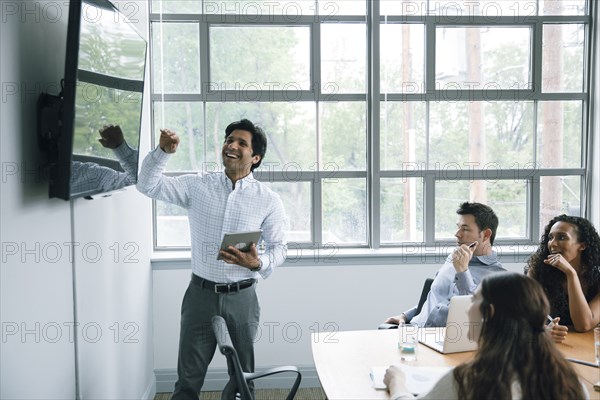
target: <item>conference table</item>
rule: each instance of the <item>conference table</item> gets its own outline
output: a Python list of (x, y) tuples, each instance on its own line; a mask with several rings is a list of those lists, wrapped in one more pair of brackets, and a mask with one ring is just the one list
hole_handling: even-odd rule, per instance
[[(398, 347), (398, 338), (403, 333), (401, 329), (357, 331), (323, 332), (316, 332), (311, 335), (312, 353), (319, 380), (328, 400), (390, 399), (387, 391), (374, 389), (370, 374), (373, 367), (384, 367), (394, 364), (402, 364)], [(557, 346), (564, 356), (593, 363), (595, 363), (593, 332), (581, 333), (569, 332), (566, 341)], [(443, 355), (419, 343), (417, 361), (410, 364), (417, 366), (436, 367), (452, 367), (471, 359), (475, 352), (465, 352)], [(575, 363), (571, 363), (590, 393), (590, 399), (600, 399), (600, 392), (594, 391), (593, 384), (600, 380), (600, 369)]]

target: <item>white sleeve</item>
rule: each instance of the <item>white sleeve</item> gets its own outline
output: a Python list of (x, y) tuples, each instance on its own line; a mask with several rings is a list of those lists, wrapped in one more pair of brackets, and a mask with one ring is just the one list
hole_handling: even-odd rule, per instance
[(163, 171), (170, 156), (158, 147), (146, 156), (142, 164), (138, 178), (137, 189), (142, 193), (154, 199), (165, 201), (185, 208), (189, 208), (190, 202), (190, 186), (195, 175), (185, 175), (174, 177), (170, 177), (163, 175)]

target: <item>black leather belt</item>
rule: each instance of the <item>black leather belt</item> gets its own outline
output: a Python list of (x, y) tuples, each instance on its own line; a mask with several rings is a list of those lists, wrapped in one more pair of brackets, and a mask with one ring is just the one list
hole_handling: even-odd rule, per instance
[(248, 279), (236, 282), (228, 283), (218, 283), (207, 280), (196, 275), (192, 273), (192, 282), (200, 287), (212, 290), (216, 293), (233, 293), (252, 286), (256, 281), (256, 279)]

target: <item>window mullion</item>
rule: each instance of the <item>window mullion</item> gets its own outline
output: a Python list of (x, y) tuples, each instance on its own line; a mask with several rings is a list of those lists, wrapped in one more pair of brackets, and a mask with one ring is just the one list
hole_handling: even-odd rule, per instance
[(425, 58), (424, 62), (425, 66), (425, 94), (431, 94), (435, 93), (435, 63), (436, 27), (433, 18), (427, 18), (425, 25)]
[(531, 26), (533, 30), (532, 35), (532, 65), (531, 78), (533, 94), (538, 99), (542, 91), (542, 56), (543, 34), (543, 25), (540, 21)]
[(200, 77), (201, 95), (203, 100), (206, 101), (206, 94), (210, 80), (210, 70), (209, 47), (209, 25), (206, 21), (202, 20), (199, 23), (200, 61)]
[(323, 218), (322, 195), (323, 197), (322, 188), (322, 178), (316, 178), (312, 183), (312, 212), (311, 235), (313, 243), (320, 247), (323, 243), (323, 237), (322, 233), (323, 227), (322, 222)]
[(541, 198), (540, 194), (542, 177), (538, 175), (535, 175), (528, 180), (530, 188), (527, 200), (529, 206), (527, 208), (529, 214), (528, 219), (530, 226), (528, 230), (532, 236), (529, 238), (532, 242), (536, 242), (540, 236), (540, 206)]
[(367, 203), (368, 207), (367, 214), (368, 237), (367, 242), (371, 248), (376, 249), (380, 248), (380, 186), (380, 71), (380, 40), (379, 1), (369, 1), (367, 33), (368, 37), (367, 51), (368, 67), (368, 74), (367, 119), (368, 123), (367, 130), (367, 163), (371, 170), (367, 177)]
[(423, 209), (424, 241), (426, 246), (433, 246), (435, 243), (435, 186), (436, 178), (435, 173), (426, 173), (423, 178), (424, 180), (424, 197), (423, 201), (424, 205)]

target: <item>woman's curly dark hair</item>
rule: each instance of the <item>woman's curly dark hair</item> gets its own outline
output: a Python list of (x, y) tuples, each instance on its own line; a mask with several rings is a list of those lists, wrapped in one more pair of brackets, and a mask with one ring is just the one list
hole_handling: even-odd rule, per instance
[(561, 317), (561, 324), (571, 325), (572, 323), (569, 313), (567, 293), (564, 288), (565, 276), (561, 271), (551, 266), (546, 265), (544, 261), (550, 253), (548, 246), (550, 230), (554, 224), (560, 221), (569, 223), (576, 228), (578, 242), (587, 244), (581, 255), (581, 279), (584, 283), (584, 294), (588, 302), (598, 293), (598, 287), (600, 283), (600, 236), (591, 222), (584, 218), (562, 214), (553, 218), (544, 229), (539, 248), (528, 260), (526, 270), (530, 276), (537, 280), (542, 284), (551, 303), (551, 312)]

